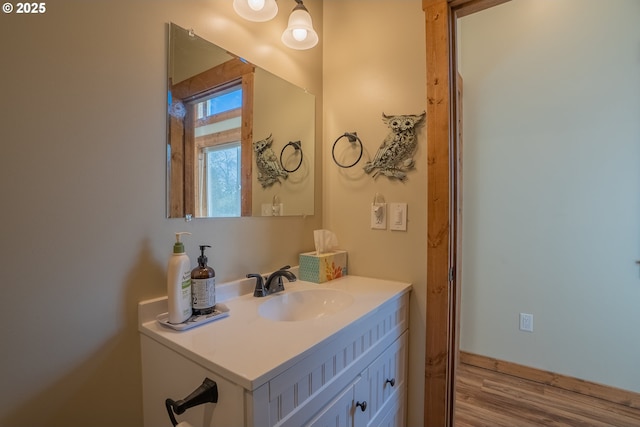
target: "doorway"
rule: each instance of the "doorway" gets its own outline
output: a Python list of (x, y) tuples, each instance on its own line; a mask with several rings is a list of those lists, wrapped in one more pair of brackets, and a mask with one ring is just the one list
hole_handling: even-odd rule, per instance
[[(455, 377), (456, 357), (460, 338), (457, 321), (461, 318), (458, 313), (460, 293), (459, 274), (454, 274), (461, 268), (454, 255), (459, 252), (457, 242), (459, 235), (459, 197), (457, 181), (459, 177), (451, 159), (457, 159), (458, 149), (451, 135), (457, 134), (457, 125), (455, 119), (456, 99), (449, 94), (455, 93), (457, 83), (450, 77), (457, 68), (456, 59), (455, 30), (458, 18), (479, 10), (481, 6), (491, 7), (496, 5), (495, 1), (480, 2), (476, 1), (463, 2), (454, 0), (449, 2), (425, 1), (425, 8), (427, 23), (428, 67), (428, 102), (429, 182), (429, 231), (427, 325), (427, 347), (425, 425), (451, 425), (453, 410), (452, 381)], [(603, 232), (597, 221), (585, 219), (579, 212), (602, 208), (612, 210), (619, 215), (626, 216), (627, 209), (622, 207), (622, 200), (631, 201), (637, 207), (637, 189), (626, 197), (616, 198), (620, 187), (603, 180), (605, 173), (619, 177), (618, 184), (631, 181), (637, 185), (638, 179), (634, 172), (629, 172), (633, 162), (628, 162), (627, 157), (638, 158), (637, 148), (632, 148), (612, 163), (626, 166), (610, 169), (607, 160), (621, 149), (615, 143), (620, 140), (610, 131), (602, 137), (596, 148), (604, 150), (592, 162), (585, 177), (577, 179), (571, 174), (565, 179), (556, 180), (554, 191), (564, 186), (565, 197), (552, 195), (554, 209), (550, 210), (540, 202), (529, 206), (529, 210), (542, 215), (551, 211), (554, 216), (569, 216), (570, 223), (554, 224), (556, 234), (567, 231), (568, 225), (575, 227), (582, 225), (583, 243), (578, 250), (564, 249), (564, 253), (571, 254), (563, 260), (576, 259), (579, 266), (585, 264), (585, 251), (589, 246), (591, 234)], [(627, 286), (626, 300), (633, 299), (633, 287), (637, 288), (637, 283), (622, 285), (620, 280), (602, 279), (590, 289), (582, 289), (580, 293), (566, 289), (563, 283), (554, 282), (557, 277), (566, 277), (566, 272), (575, 268), (572, 263), (564, 263), (565, 269), (549, 278), (536, 278), (539, 287), (554, 285), (555, 298), (544, 303), (550, 312), (535, 316), (534, 329), (536, 333), (548, 324), (556, 329), (545, 335), (567, 336), (567, 332), (562, 330), (567, 322), (574, 319), (553, 319), (569, 301), (578, 301), (573, 296), (592, 293), (600, 297), (586, 312), (598, 313), (607, 306), (620, 305), (613, 295), (619, 295), (620, 287)], [(623, 272), (627, 277), (632, 276), (637, 280), (634, 262), (638, 254), (637, 241), (638, 232), (636, 215), (629, 223), (626, 234), (634, 241), (627, 243), (626, 255), (619, 255), (612, 260), (612, 267), (603, 267), (598, 271), (614, 273)], [(553, 161), (561, 162), (564, 157), (556, 155), (559, 148), (574, 156), (574, 162), (564, 161), (564, 173), (584, 168), (585, 164), (575, 160), (585, 160), (585, 138), (572, 138), (578, 144), (570, 149), (565, 146), (547, 146), (546, 156)], [(510, 349), (522, 350), (531, 335), (517, 331), (518, 314), (531, 309), (518, 307), (513, 316), (508, 315), (509, 320), (499, 320), (514, 331), (514, 335), (499, 334), (502, 340), (507, 341)], [(586, 184), (592, 187), (612, 186), (602, 194), (614, 195), (614, 200), (608, 197), (596, 205), (589, 205), (591, 193), (580, 186)], [(599, 93), (598, 99), (611, 99), (611, 91), (600, 92), (601, 86), (592, 90), (581, 90), (577, 92), (589, 95)], [(615, 109), (612, 105), (608, 107), (597, 100), (588, 103), (590, 107), (602, 108), (601, 115)], [(582, 206), (574, 210), (565, 204), (572, 198), (582, 199)], [(546, 250), (531, 235), (524, 239), (539, 251)], [(607, 260), (610, 251), (606, 250), (586, 264)], [(610, 351), (605, 360), (619, 360), (620, 352)], [(600, 57), (611, 50), (594, 49), (593, 42), (589, 54), (601, 52)], [(577, 84), (581, 73), (574, 72), (569, 84)], [(520, 266), (520, 270), (531, 271), (534, 277), (538, 270)], [(608, 339), (621, 329), (616, 326), (614, 334), (601, 333)], [(574, 7), (573, 13), (577, 16), (584, 11)], [(541, 158), (529, 157), (530, 163), (539, 162)], [(608, 318), (617, 316), (619, 312), (609, 312)], [(578, 369), (584, 359), (570, 367)], [(469, 144), (465, 144), (465, 154), (469, 153)], [(593, 122), (600, 118), (596, 116), (586, 122)], [(622, 326), (624, 322), (620, 315), (618, 322)], [(561, 246), (562, 242), (556, 242), (552, 246)], [(508, 187), (511, 183), (507, 182), (500, 185)], [(514, 228), (520, 233), (524, 227)], [(444, 34), (444, 40), (435, 36)], [(523, 252), (514, 248), (511, 252)], [(474, 331), (478, 336), (484, 332)], [(555, 15), (546, 15), (550, 20)], [(635, 86), (626, 89), (636, 90)], [(584, 318), (587, 323), (592, 319)], [(521, 201), (515, 205), (524, 205)], [(632, 351), (639, 351), (633, 346)], [(597, 158), (605, 162), (597, 162)]]
[(455, 394), (455, 378), (459, 341), (459, 318), (460, 296), (458, 279), (460, 267), (457, 263), (457, 241), (460, 236), (460, 220), (457, 158), (459, 158), (456, 122), (457, 113), (456, 102), (456, 46), (455, 42), (456, 22), (458, 18), (504, 3), (509, 0), (422, 0), (425, 18), (427, 65), (427, 107), (428, 207), (427, 236), (428, 241), (427, 260), (427, 309), (426, 328), (424, 425), (429, 426), (451, 426), (453, 421)]

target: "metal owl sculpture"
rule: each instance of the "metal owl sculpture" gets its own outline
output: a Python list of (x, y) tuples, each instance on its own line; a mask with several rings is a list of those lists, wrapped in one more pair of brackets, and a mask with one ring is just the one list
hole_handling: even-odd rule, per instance
[(373, 173), (374, 178), (381, 174), (393, 179), (397, 179), (404, 182), (407, 178), (407, 171), (413, 169), (415, 164), (413, 157), (417, 144), (416, 128), (423, 123), (426, 113), (424, 112), (419, 115), (406, 115), (388, 116), (383, 113), (382, 118), (383, 122), (387, 124), (391, 131), (385, 138), (378, 150), (373, 160), (366, 163), (363, 170), (368, 174)]
[(257, 179), (261, 184), (264, 189), (271, 186), (282, 179), (287, 179), (288, 173), (284, 171), (271, 147), (273, 139), (271, 134), (267, 138), (253, 143), (253, 149), (256, 154), (256, 163), (258, 171)]

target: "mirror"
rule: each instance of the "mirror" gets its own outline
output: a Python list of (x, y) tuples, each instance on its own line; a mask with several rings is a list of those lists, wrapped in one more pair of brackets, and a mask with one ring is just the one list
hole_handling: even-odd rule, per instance
[(263, 216), (294, 216), (313, 215), (314, 206), (315, 97), (304, 90), (195, 35), (192, 30), (187, 30), (171, 23), (169, 27), (168, 60), (167, 158), (167, 217), (174, 218), (191, 216), (197, 218)]

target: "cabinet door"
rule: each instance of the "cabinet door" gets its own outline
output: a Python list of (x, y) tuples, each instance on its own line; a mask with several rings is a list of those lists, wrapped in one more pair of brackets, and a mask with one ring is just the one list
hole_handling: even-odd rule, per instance
[(387, 402), (387, 408), (382, 409), (377, 416), (373, 418), (369, 424), (372, 427), (406, 427), (406, 390), (403, 389), (394, 394), (393, 398)]
[(362, 381), (360, 377), (356, 381), (356, 382), (345, 389), (313, 418), (309, 423), (305, 424), (306, 427), (348, 427), (352, 426), (352, 420), (354, 412), (354, 390), (358, 383)]
[(379, 419), (378, 413), (382, 411), (386, 413), (389, 412), (396, 412), (397, 399), (393, 397), (406, 387), (407, 342), (407, 331), (386, 349), (369, 367), (366, 374), (366, 382), (368, 386), (367, 407), (367, 425), (371, 425), (372, 420)]
[(197, 427), (228, 426), (245, 426), (244, 404), (245, 398), (244, 391), (240, 386), (236, 385), (190, 361), (176, 352), (145, 336), (141, 336), (143, 387), (143, 410), (145, 427), (169, 427), (173, 426), (164, 403), (167, 398), (178, 400), (183, 399), (196, 389), (206, 377), (216, 381), (218, 389), (218, 402), (203, 404), (189, 409), (183, 414), (176, 416), (178, 422), (186, 421)]

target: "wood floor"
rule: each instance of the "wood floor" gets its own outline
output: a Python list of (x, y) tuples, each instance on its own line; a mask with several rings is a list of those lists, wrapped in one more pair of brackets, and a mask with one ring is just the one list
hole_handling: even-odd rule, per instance
[(576, 393), (486, 369), (461, 363), (457, 375), (456, 400), (455, 427), (491, 427), (566, 426), (608, 426), (625, 427), (640, 426), (640, 409), (609, 402), (605, 400)]

